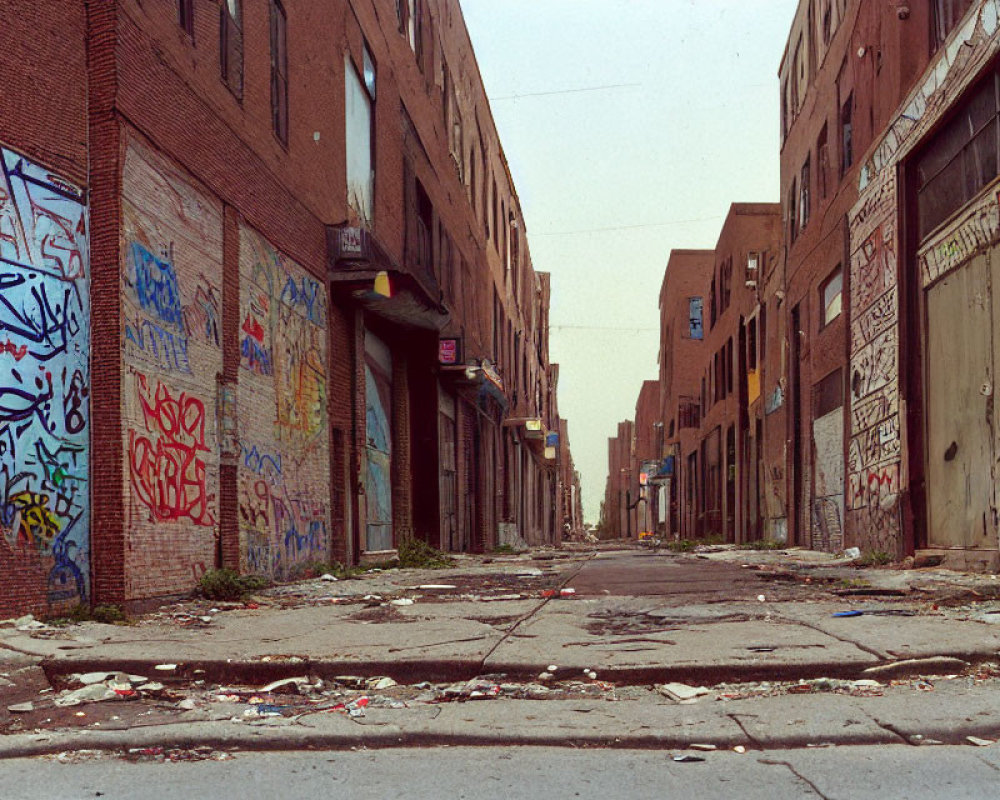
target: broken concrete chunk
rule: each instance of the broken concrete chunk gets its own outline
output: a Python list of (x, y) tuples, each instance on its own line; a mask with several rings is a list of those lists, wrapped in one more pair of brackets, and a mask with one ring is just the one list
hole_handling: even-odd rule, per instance
[(55, 699), (55, 705), (62, 707), (70, 707), (89, 702), (100, 702), (116, 698), (120, 696), (111, 688), (103, 684), (93, 684), (67, 693)]
[(709, 690), (704, 687), (695, 687), (680, 683), (670, 683), (657, 686), (657, 690), (664, 696), (678, 703), (691, 703), (696, 702), (699, 698), (708, 694)]
[(26, 713), (34, 710), (34, 706), (32, 702), (26, 702), (24, 703), (16, 704), (8, 706), (8, 711), (12, 713)]

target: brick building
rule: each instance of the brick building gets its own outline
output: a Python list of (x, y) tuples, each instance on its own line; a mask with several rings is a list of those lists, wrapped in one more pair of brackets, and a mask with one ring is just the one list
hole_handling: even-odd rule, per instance
[(638, 477), (634, 470), (633, 458), (634, 448), (634, 424), (630, 419), (618, 423), (616, 436), (608, 438), (608, 453), (609, 473), (606, 482), (605, 495), (601, 510), (600, 535), (602, 539), (634, 538), (636, 534), (635, 501), (638, 494)]
[[(715, 274), (705, 297), (705, 377), (696, 429), (702, 444), (683, 443), (678, 398), (691, 389), (690, 375), (672, 376), (663, 383), (667, 455), (679, 454), (683, 488), (706, 497), (700, 528), (680, 496), (677, 535), (703, 535), (719, 528), (735, 541), (759, 535), (829, 551), (852, 545), (897, 556), (926, 550), (960, 565), (1000, 565), (996, 509), (1000, 503), (992, 466), (1000, 447), (992, 419), (994, 328), (998, 313), (992, 296), (991, 257), (1000, 238), (997, 180), (1000, 175), (1000, 35), (996, 0), (934, 0), (928, 3), (831, 0), (801, 0), (781, 65), (781, 229), (753, 270), (743, 275), (757, 297), (736, 301), (738, 315), (710, 309), (720, 290), (719, 267), (749, 248), (742, 233), (727, 245), (725, 228), (715, 254)], [(660, 298), (664, 315), (661, 375), (671, 375), (673, 352), (683, 344), (676, 335), (691, 288), (672, 292), (669, 269)], [(714, 453), (718, 451), (723, 479), (715, 479)], [(731, 398), (728, 370), (739, 378)]]
[(670, 252), (659, 295), (660, 327), (659, 370), (660, 418), (664, 424), (664, 474), (656, 481), (663, 484), (663, 497), (668, 509), (661, 531), (661, 535), (672, 536), (696, 530), (699, 489), (701, 483), (699, 479), (698, 434), (701, 422), (701, 399), (700, 382), (703, 368), (705, 288), (709, 283), (714, 266), (714, 250), (675, 250)]
[(17, 2), (0, 34), (7, 86), (0, 102), (0, 146), (6, 181), (0, 192), (0, 476), (0, 560), (8, 576), (0, 614), (90, 602), (134, 604), (191, 590), (204, 570), (223, 565), (282, 578), (309, 561), (383, 559), (410, 536), (453, 551), (494, 547), (505, 523), (533, 541), (554, 541), (557, 479), (544, 439), (559, 426), (546, 332), (550, 283), (530, 265), (524, 222), (457, 0), (348, 0), (329, 5), (295, 0)]
[[(832, 551), (844, 546), (846, 516), (863, 498), (845, 501), (847, 477), (868, 467), (849, 453), (861, 432), (848, 417), (846, 398), (849, 353), (848, 318), (863, 310), (844, 301), (851, 284), (844, 271), (851, 255), (849, 212), (858, 199), (857, 183), (862, 156), (924, 68), (933, 49), (934, 3), (816, 2), (804, 0), (799, 4), (781, 65), (782, 117), (781, 184), (786, 252), (781, 283), (788, 322), (787, 405), (788, 440), (787, 483), (789, 541)], [(896, 434), (884, 426), (882, 434), (898, 442)], [(845, 453), (854, 464), (845, 471)], [(941, 2), (941, 11), (958, 4)]]

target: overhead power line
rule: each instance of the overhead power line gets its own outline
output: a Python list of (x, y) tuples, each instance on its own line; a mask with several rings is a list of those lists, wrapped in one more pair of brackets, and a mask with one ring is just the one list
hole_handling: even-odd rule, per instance
[(490, 102), (495, 102), (522, 99), (524, 98), (550, 96), (579, 93), (613, 90), (618, 89), (641, 87), (642, 83), (628, 83), (626, 84), (617, 84), (586, 87), (571, 89), (557, 90), (516, 94), (489, 98)]
[(651, 223), (584, 229), (569, 231), (545, 232), (534, 232), (531, 236), (553, 236), (576, 235), (589, 233), (606, 232), (651, 228), (711, 221), (722, 219), (722, 216), (716, 216), (683, 220), (676, 220), (657, 223)]

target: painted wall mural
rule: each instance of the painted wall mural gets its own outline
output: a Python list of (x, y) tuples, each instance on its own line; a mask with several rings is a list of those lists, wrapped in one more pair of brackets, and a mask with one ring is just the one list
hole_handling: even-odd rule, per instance
[(83, 191), (68, 181), (12, 151), (0, 148), (3, 179), (0, 183), (0, 534), (6, 547), (0, 545), (0, 559), (38, 559), (46, 584), (41, 592), (50, 604), (67, 605), (88, 600), (89, 593), (89, 341), (89, 264), (87, 234), (87, 210)]
[(329, 444), (326, 409), (327, 315), (325, 287), (253, 229), (245, 226), (240, 228), (241, 363), (238, 401), (239, 436), (238, 485), (241, 569), (282, 578), (303, 563), (329, 559)]
[[(905, 469), (905, 449), (901, 434), (899, 368), (898, 236), (895, 224), (899, 194), (895, 167), (936, 123), (980, 71), (1000, 50), (1000, 0), (981, 2), (935, 58), (859, 171), (859, 199), (850, 214), (851, 279), (851, 342), (850, 431), (847, 466), (847, 526), (861, 546), (897, 554), (902, 550), (900, 505), (901, 477)], [(920, 255), (919, 266), (926, 286), (995, 236), (1000, 215), (991, 208), (970, 208), (953, 236)]]
[(206, 569), (214, 565), (219, 515), (218, 487), (219, 455), (217, 375), (223, 370), (220, 340), (222, 253), (222, 205), (165, 157), (135, 140), (128, 142), (123, 175), (121, 281), (123, 367), (122, 400), (127, 519), (126, 590), (129, 599), (188, 591)]

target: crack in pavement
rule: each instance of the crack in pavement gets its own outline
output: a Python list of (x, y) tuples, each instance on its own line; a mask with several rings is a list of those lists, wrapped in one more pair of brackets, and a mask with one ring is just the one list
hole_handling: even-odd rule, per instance
[(758, 762), (765, 765), (782, 766), (786, 767), (793, 775), (803, 782), (808, 785), (815, 794), (823, 800), (833, 800), (832, 798), (824, 794), (813, 781), (806, 777), (795, 768), (790, 762), (764, 758), (758, 760)]
[(886, 652), (879, 651), (873, 648), (868, 647), (847, 637), (841, 636), (823, 629), (819, 625), (802, 620), (794, 620), (783, 616), (778, 618), (785, 623), (802, 626), (823, 634), (843, 643), (851, 645), (868, 654), (876, 657), (884, 661), (890, 660), (894, 657)]
[(736, 723), (751, 744), (758, 749), (764, 749), (760, 741), (750, 733), (744, 725), (739, 714), (727, 713), (726, 716)]
[[(516, 620), (489, 652), (485, 654), (481, 661), (481, 666), (485, 667), (486, 663), (501, 646), (516, 635), (517, 629), (525, 622), (536, 616), (554, 597), (548, 597), (543, 599), (539, 605)], [(571, 570), (565, 579), (558, 584), (558, 589), (562, 589), (580, 573), (586, 565), (595, 559), (598, 554), (596, 552), (587, 558), (581, 561), (575, 569)]]
[(884, 723), (880, 720), (864, 711), (862, 708), (857, 709), (865, 714), (872, 722), (880, 728), (898, 737), (905, 744), (913, 746), (919, 746), (910, 737), (898, 729), (896, 726), (889, 723)]

